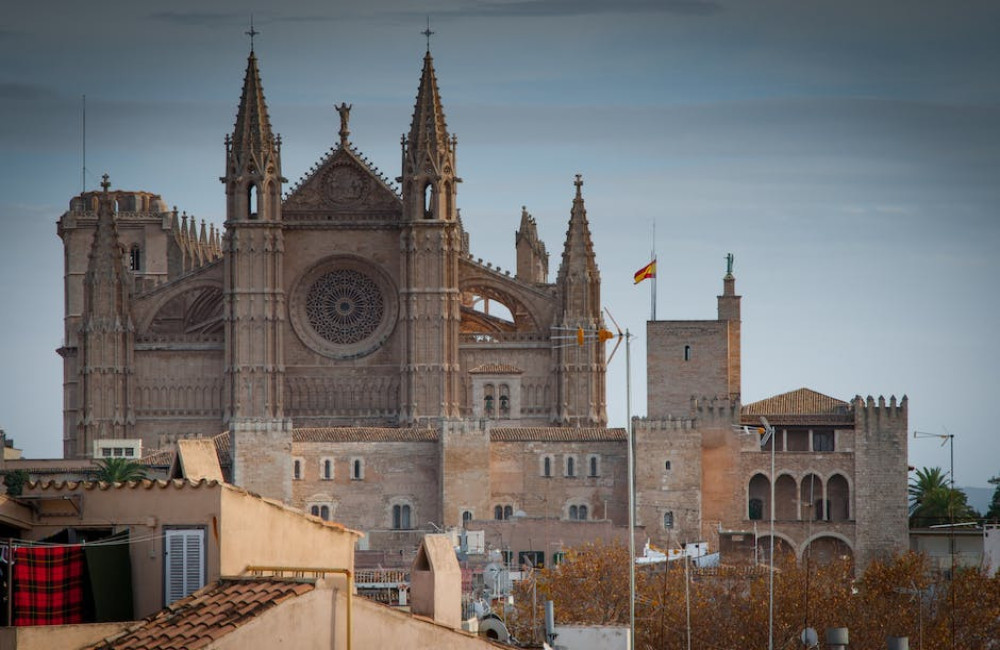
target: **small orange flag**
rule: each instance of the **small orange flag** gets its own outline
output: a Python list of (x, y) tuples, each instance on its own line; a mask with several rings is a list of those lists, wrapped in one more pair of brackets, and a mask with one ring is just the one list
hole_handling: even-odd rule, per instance
[(634, 275), (634, 284), (637, 284), (648, 278), (656, 278), (656, 260), (654, 260), (639, 270)]

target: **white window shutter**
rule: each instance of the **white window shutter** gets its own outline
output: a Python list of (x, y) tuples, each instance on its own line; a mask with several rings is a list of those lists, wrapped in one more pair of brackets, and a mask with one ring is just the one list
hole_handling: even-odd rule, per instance
[(164, 571), (165, 597), (165, 606), (192, 593), (204, 586), (205, 565), (204, 548), (205, 529), (169, 529), (164, 532), (166, 549)]

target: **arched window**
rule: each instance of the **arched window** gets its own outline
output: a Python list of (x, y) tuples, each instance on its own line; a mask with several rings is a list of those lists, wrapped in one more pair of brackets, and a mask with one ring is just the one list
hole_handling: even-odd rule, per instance
[(566, 456), (566, 463), (565, 467), (566, 471), (566, 477), (576, 477), (575, 464), (575, 458), (572, 456)]
[(469, 523), (473, 519), (473, 515), (471, 511), (466, 510), (462, 512), (462, 518), (463, 526)]
[(509, 397), (506, 395), (501, 395), (499, 399), (499, 418), (504, 419), (509, 418), (510, 412), (509, 401)]
[(314, 516), (319, 516), (320, 512), (319, 507), (320, 506), (314, 505), (310, 507), (310, 513)]
[(568, 511), (569, 520), (582, 521), (587, 520), (588, 514), (588, 509), (586, 505), (573, 504), (569, 506)]
[(362, 480), (364, 475), (363, 463), (361, 459), (357, 458), (353, 459), (351, 464), (352, 470), (352, 475), (351, 473), (352, 480)]
[(666, 511), (663, 516), (663, 527), (666, 529), (670, 529), (674, 527), (674, 513), (671, 511)]
[(513, 513), (512, 505), (505, 505), (503, 509), (503, 519), (508, 520), (512, 517)]
[(684, 348), (684, 361), (690, 361), (691, 359), (692, 349), (690, 345), (685, 345)]
[(589, 477), (597, 477), (600, 475), (599, 468), (599, 458), (595, 455), (591, 455), (589, 458)]
[(301, 469), (301, 460), (295, 459), (293, 462), (293, 480), (299, 480), (302, 478)]
[(324, 480), (329, 480), (333, 478), (333, 463), (331, 459), (324, 459), (322, 462), (322, 476)]
[(571, 505), (569, 508), (569, 518), (572, 520), (576, 520), (578, 516), (578, 507), (575, 505)]
[(494, 516), (495, 520), (503, 520), (503, 507), (500, 505), (496, 505), (494, 509)]
[(137, 244), (131, 247), (129, 254), (129, 267), (132, 272), (139, 272), (141, 269), (141, 250)]
[(329, 520), (330, 516), (330, 508), (326, 505), (322, 505), (320, 508), (320, 516), (324, 521)]
[(549, 455), (543, 458), (543, 477), (552, 477), (552, 459)]
[(671, 462), (670, 460), (666, 460), (664, 465), (665, 471), (670, 471), (671, 469)]
[(748, 505), (749, 517), (750, 520), (763, 520), (763, 500), (758, 498), (751, 498)]
[(583, 520), (583, 521), (587, 520), (588, 516), (588, 510), (586, 505), (580, 505), (578, 509), (578, 516), (579, 520)]
[(430, 219), (434, 218), (433, 211), (433, 192), (431, 184), (429, 182), (424, 185), (423, 191), (424, 219)]
[(393, 529), (402, 530), (407, 530), (411, 528), (411, 507), (407, 504), (402, 504), (398, 505), (394, 505), (392, 511), (392, 524)]
[(255, 185), (252, 183), (248, 185), (247, 192), (247, 207), (248, 205), (247, 216), (248, 219), (258, 219), (258, 202), (257, 189)]

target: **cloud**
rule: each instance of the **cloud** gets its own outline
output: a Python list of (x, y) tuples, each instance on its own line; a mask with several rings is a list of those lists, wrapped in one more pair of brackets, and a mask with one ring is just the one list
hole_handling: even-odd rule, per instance
[(230, 27), (235, 24), (241, 24), (247, 22), (249, 15), (243, 12), (179, 12), (166, 11), (149, 14), (150, 19), (187, 27), (205, 27), (209, 28)]
[(13, 101), (34, 101), (54, 99), (58, 96), (51, 88), (36, 84), (10, 82), (6, 83), (0, 82), (0, 101), (12, 100)]
[(623, 0), (616, 2), (609, 2), (605, 0), (483, 0), (455, 10), (435, 11), (433, 16), (472, 17), (559, 17), (606, 14), (618, 14), (669, 13), (687, 15), (710, 15), (718, 13), (724, 9), (720, 3), (709, 0)]

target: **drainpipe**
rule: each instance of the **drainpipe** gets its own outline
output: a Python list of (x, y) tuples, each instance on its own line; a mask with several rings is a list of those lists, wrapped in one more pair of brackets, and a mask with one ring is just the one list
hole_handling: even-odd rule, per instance
[(307, 573), (317, 577), (334, 574), (344, 575), (347, 580), (347, 643), (346, 650), (352, 650), (352, 618), (353, 602), (352, 597), (354, 586), (352, 569), (343, 568), (313, 568), (266, 566), (248, 566), (244, 571), (262, 577), (265, 572), (273, 576), (291, 574), (296, 577), (305, 577)]

